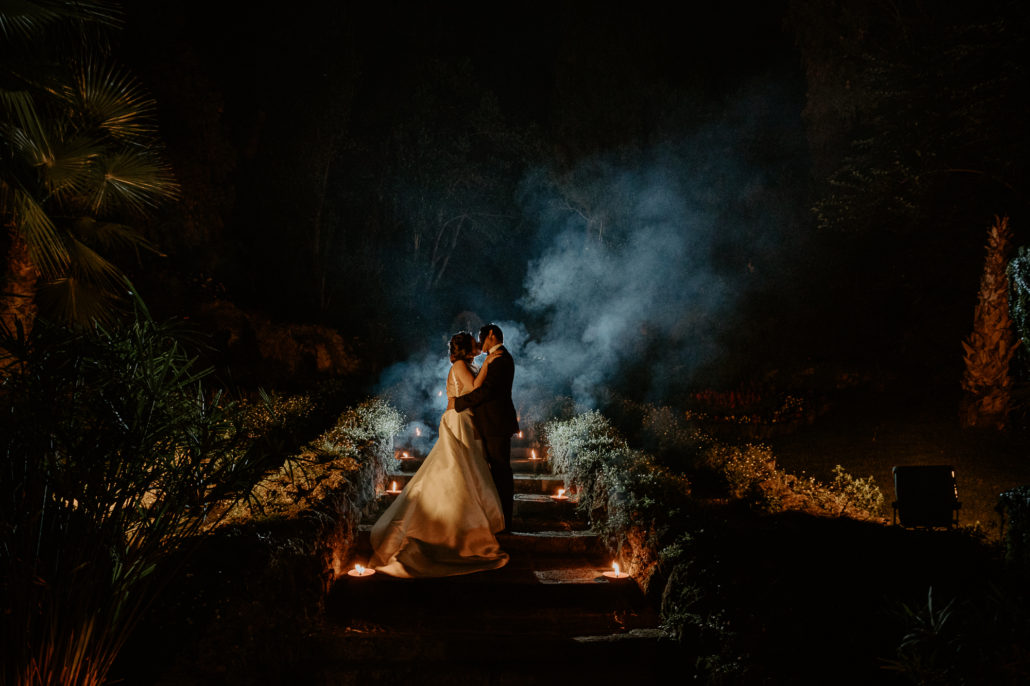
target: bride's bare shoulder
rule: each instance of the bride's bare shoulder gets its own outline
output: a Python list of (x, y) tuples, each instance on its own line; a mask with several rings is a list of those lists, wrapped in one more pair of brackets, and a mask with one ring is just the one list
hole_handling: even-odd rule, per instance
[(473, 373), (468, 363), (462, 360), (458, 360), (453, 363), (450, 369), (450, 373), (460, 377), (473, 376)]

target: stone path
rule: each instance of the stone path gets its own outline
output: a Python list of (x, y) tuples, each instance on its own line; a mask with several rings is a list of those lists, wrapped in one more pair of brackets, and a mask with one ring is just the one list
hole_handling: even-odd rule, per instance
[[(673, 645), (658, 629), (658, 616), (632, 579), (613, 580), (602, 575), (611, 569), (611, 560), (572, 501), (558, 502), (549, 497), (564, 485), (549, 472), (546, 460), (529, 460), (532, 445), (516, 439), (511, 455), (516, 481), (513, 533), (498, 538), (512, 559), (499, 570), (438, 579), (404, 580), (380, 574), (359, 578), (344, 576), (332, 588), (329, 601), (330, 626), (316, 683), (330, 686), (349, 684), (545, 684), (578, 682), (637, 683), (668, 676), (673, 662)], [(367, 560), (371, 552), (367, 535), (374, 517), (362, 524), (354, 562)], [(386, 483), (402, 486), (422, 461), (402, 461), (402, 470), (389, 474)], [(385, 493), (381, 498), (381, 512), (394, 496)], [(688, 669), (677, 668), (686, 679)]]

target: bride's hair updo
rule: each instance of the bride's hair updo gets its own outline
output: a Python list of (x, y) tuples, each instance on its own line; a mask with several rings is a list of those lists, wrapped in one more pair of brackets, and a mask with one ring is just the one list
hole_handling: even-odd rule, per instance
[(475, 340), (471, 333), (467, 331), (461, 331), (452, 336), (449, 343), (449, 355), (451, 363), (460, 360), (471, 361), (476, 355)]

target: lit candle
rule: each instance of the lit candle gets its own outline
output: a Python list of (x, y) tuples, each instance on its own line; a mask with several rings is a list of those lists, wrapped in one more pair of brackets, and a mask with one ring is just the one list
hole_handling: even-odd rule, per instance
[(398, 494), (402, 491), (397, 487), (397, 482), (393, 481), (390, 489), (387, 489), (387, 493), (394, 494)]
[(405, 451), (401, 453), (400, 459), (411, 459), (411, 457), (407, 451)]
[(523, 433), (524, 432), (520, 431), (518, 433), (518, 438), (523, 438)]
[(607, 571), (603, 572), (604, 576), (609, 578), (620, 579), (628, 577), (628, 573), (622, 572), (620, 571), (620, 567), (618, 563), (614, 562), (612, 571)]
[(537, 454), (535, 450), (531, 450), (531, 455), (530, 459), (532, 460), (536, 460), (540, 459), (537, 455)]
[(549, 496), (555, 500), (568, 500), (568, 496), (565, 493), (565, 489), (559, 489), (557, 495)]
[(348, 576), (361, 577), (370, 576), (376, 573), (374, 569), (367, 568), (360, 564), (356, 564), (355, 567), (347, 572)]

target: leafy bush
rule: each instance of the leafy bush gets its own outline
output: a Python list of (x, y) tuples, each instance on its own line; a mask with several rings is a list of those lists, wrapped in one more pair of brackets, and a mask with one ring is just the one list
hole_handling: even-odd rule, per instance
[(669, 570), (668, 579), (662, 594), (660, 607), (663, 628), (684, 646), (689, 646), (689, 655), (693, 656), (695, 678), (707, 684), (739, 683), (747, 673), (747, 657), (733, 652), (738, 640), (725, 607), (730, 603), (723, 592), (724, 582), (715, 551), (717, 547), (714, 543), (721, 534), (719, 526), (711, 521), (691, 532), (684, 532), (661, 551), (660, 559), (663, 567)]
[(1030, 486), (1020, 486), (1001, 493), (999, 497), (998, 509), (1008, 518), (1009, 526), (1005, 534), (1006, 556), (1007, 560), (1024, 571), (1030, 570)]
[[(237, 504), (221, 527), (204, 538), (200, 553), (192, 558), (193, 574), (179, 575), (158, 610), (148, 614), (146, 630), (163, 636), (160, 645), (142, 639), (137, 653), (149, 655), (122, 666), (126, 680), (131, 683), (137, 675), (152, 676), (152, 653), (165, 651), (165, 676), (180, 684), (206, 681), (216, 672), (225, 684), (292, 683), (298, 679), (297, 666), (320, 659), (317, 646), (307, 639), (313, 622), (321, 621), (331, 583), (346, 570), (356, 542), (355, 529), (363, 508), (374, 501), (376, 488), (385, 478), (385, 464), (393, 458), (393, 438), (403, 425), (401, 415), (381, 398), (372, 398), (344, 410), (329, 429), (293, 450), (286, 460), (276, 463), (255, 486), (250, 498)], [(272, 402), (267, 418), (273, 426), (289, 420), (295, 410), (310, 406), (306, 396)], [(212, 579), (212, 569), (223, 573)]]
[(811, 477), (797, 476), (777, 468), (775, 458), (768, 446), (751, 444), (736, 446), (713, 441), (705, 449), (705, 464), (723, 477), (727, 485), (728, 494), (770, 512), (800, 510), (819, 515), (846, 516), (858, 519), (878, 520), (883, 517), (885, 498), (872, 477), (857, 478), (849, 474), (838, 464), (834, 469), (834, 480), (827, 485)]
[(683, 526), (690, 490), (689, 482), (685, 477), (657, 464), (649, 454), (631, 448), (605, 417), (595, 410), (566, 420), (555, 420), (543, 425), (543, 438), (548, 446), (550, 463), (555, 473), (562, 475), (568, 488), (577, 494), (578, 508), (588, 514), (593, 528), (616, 554), (646, 581), (654, 571), (662, 541), (678, 526)]
[[(290, 516), (322, 506), (331, 494), (347, 488), (352, 493), (346, 497), (360, 506), (375, 499), (375, 487), (385, 479), (386, 459), (392, 459), (392, 441), (404, 425), (404, 417), (386, 401), (380, 398), (371, 398), (343, 412), (331, 428), (290, 455), (278, 469), (268, 474), (256, 484), (249, 498), (236, 507), (231, 520), (237, 522), (255, 517)], [(305, 407), (309, 404), (301, 397), (289, 402), (294, 407)]]
[(238, 406), (201, 385), (204, 374), (178, 341), (178, 331), (141, 313), (134, 322), (109, 329), (71, 330), (38, 322), (30, 338), (10, 331), (0, 331), (1, 367), (7, 371), (0, 387), (0, 583), (5, 604), (0, 619), (5, 656), (0, 683), (102, 683), (141, 614), (172, 571), (157, 564), (173, 551), (179, 550), (198, 532), (217, 523), (229, 504), (245, 495), (268, 459), (261, 445), (250, 444)]
[(885, 669), (899, 673), (915, 684), (934, 684), (961, 686), (967, 684), (1023, 684), (1030, 669), (1030, 654), (1026, 649), (1030, 636), (1030, 621), (1027, 614), (1028, 600), (1024, 585), (1012, 578), (1004, 586), (984, 585), (967, 590), (965, 597), (956, 596), (943, 603), (936, 599), (933, 586), (928, 589), (926, 603), (921, 605), (900, 604), (894, 613), (900, 621), (904, 633), (898, 644), (895, 657), (886, 661)]

